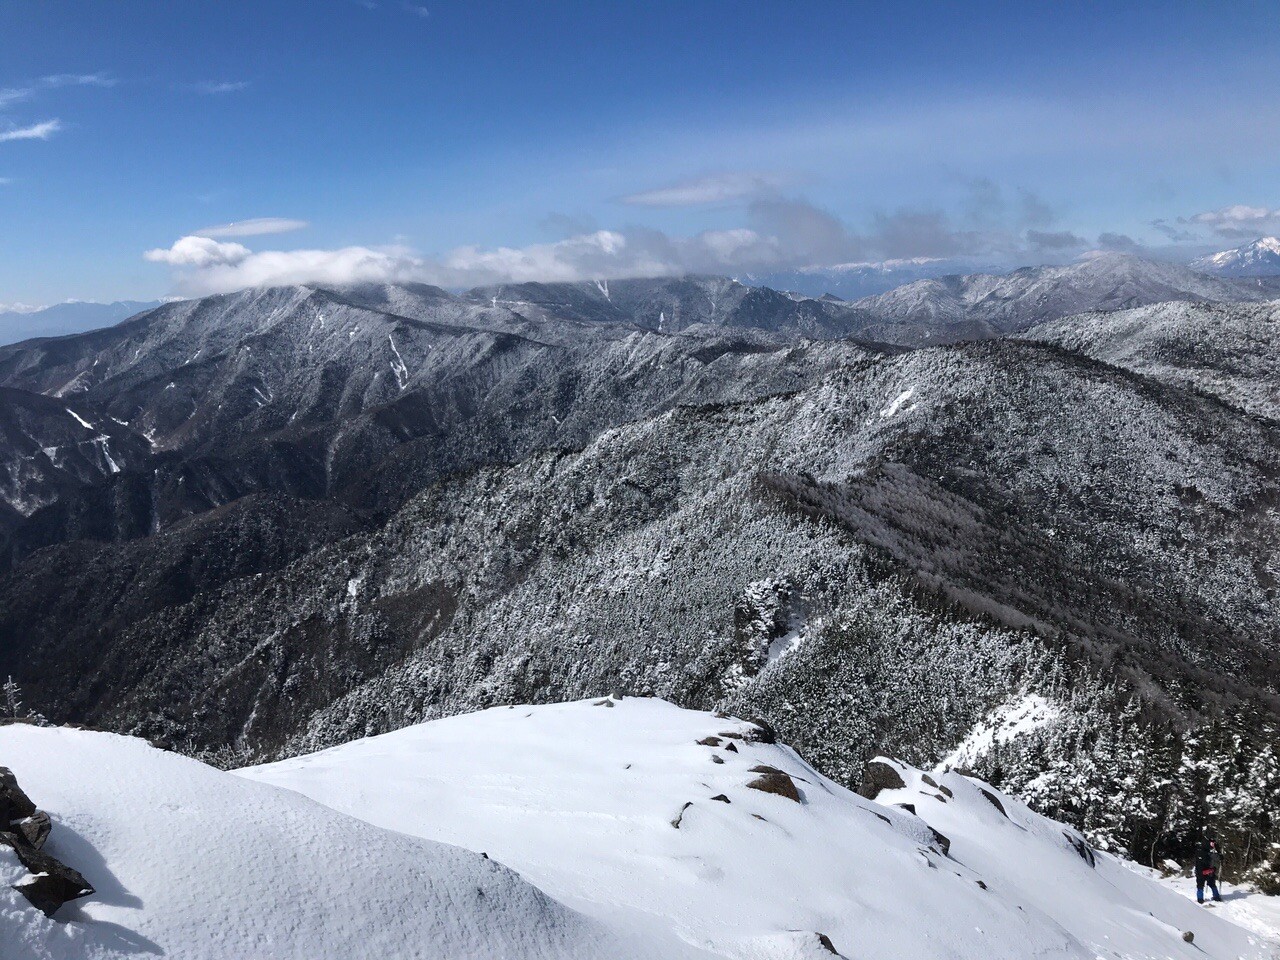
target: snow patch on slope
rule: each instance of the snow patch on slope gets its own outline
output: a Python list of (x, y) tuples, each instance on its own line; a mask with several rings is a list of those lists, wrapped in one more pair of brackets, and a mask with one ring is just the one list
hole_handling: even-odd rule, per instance
[(1038, 694), (1030, 693), (992, 711), (984, 720), (977, 723), (956, 748), (938, 763), (935, 770), (940, 772), (970, 766), (997, 744), (1004, 744), (1024, 734), (1046, 725), (1059, 717), (1061, 712), (1057, 706)]

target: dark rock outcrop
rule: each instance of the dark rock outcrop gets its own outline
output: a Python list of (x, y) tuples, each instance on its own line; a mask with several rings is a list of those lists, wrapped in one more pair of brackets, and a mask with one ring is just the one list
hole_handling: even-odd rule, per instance
[(50, 917), (66, 902), (95, 893), (94, 889), (79, 872), (43, 852), (42, 848), (51, 830), (51, 820), (47, 814), (39, 810), (18, 784), (11, 769), (0, 767), (0, 845), (12, 848), (29, 875), (13, 885), (36, 907)]
[(982, 795), (1004, 816), (1008, 819), (1008, 815), (1000, 799), (992, 792), (984, 788), (980, 788)]
[(38, 810), (35, 814), (22, 820), (17, 823), (17, 832), (33, 846), (37, 849), (42, 848), (51, 830), (51, 821), (47, 813)]
[(858, 793), (863, 797), (874, 800), (883, 790), (904, 788), (906, 784), (897, 770), (889, 764), (879, 759), (873, 759), (866, 764)]
[(761, 774), (756, 779), (749, 782), (746, 786), (750, 788), (784, 797), (798, 803), (802, 802), (798, 789), (790, 776), (777, 768), (767, 765), (758, 765), (750, 769), (752, 773)]
[(80, 873), (34, 847), (22, 835), (9, 831), (0, 831), (0, 843), (13, 848), (21, 862), (30, 875), (13, 885), (20, 892), (38, 909), (50, 917), (66, 902), (95, 893), (93, 888)]
[(0, 823), (9, 824), (33, 816), (37, 811), (35, 805), (20, 787), (13, 772), (8, 767), (0, 767)]

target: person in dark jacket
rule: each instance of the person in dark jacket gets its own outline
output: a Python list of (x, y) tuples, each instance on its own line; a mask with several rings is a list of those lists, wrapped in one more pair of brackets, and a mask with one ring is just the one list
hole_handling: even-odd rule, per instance
[(1196, 856), (1195, 873), (1197, 892), (1197, 902), (1204, 903), (1204, 889), (1207, 883), (1212, 893), (1212, 899), (1219, 902), (1222, 900), (1218, 886), (1218, 880), (1222, 859), (1216, 835), (1213, 830), (1206, 830)]

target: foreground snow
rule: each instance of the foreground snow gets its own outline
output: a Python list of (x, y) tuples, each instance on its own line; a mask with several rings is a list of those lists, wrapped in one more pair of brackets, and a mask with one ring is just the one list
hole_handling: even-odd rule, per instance
[(22, 787), (55, 821), (46, 851), (82, 872), (98, 894), (64, 907), (49, 921), (9, 886), (25, 873), (10, 850), (0, 847), (0, 956), (7, 960), (166, 956), (175, 960), (289, 958), (432, 958), (503, 958), (533, 960), (682, 956), (659, 937), (629, 944), (551, 899), (506, 868), (473, 852), (382, 830), (289, 792), (219, 771), (123, 736), (20, 725), (0, 727), (0, 762), (13, 768)]
[[(723, 733), (749, 734), (751, 726), (651, 700), (632, 699), (499, 709), (422, 725), (241, 773), (254, 780), (283, 786), (383, 827), (486, 851), (565, 903), (620, 931), (663, 929), (716, 955), (751, 960), (796, 960), (829, 956), (820, 933), (846, 958), (1161, 957), (1270, 958), (1275, 945), (1105, 856), (1090, 867), (1062, 827), (997, 794), (1003, 815), (972, 780), (950, 773), (936, 780), (952, 797), (930, 786), (918, 771), (900, 768), (907, 785), (870, 803), (820, 776), (787, 748), (727, 738), (712, 746), (696, 742)], [(804, 803), (746, 788), (762, 763), (795, 776)], [(944, 856), (926, 821), (951, 840), (951, 857)], [(920, 819), (893, 803), (914, 804)]]
[[(819, 960), (835, 950), (847, 958), (1206, 958), (1273, 958), (1280, 913), (1272, 899), (1229, 892), (1225, 905), (1201, 909), (1175, 884), (1099, 853), (1094, 864), (1077, 834), (955, 772), (932, 776), (892, 763), (905, 785), (870, 802), (824, 779), (785, 747), (756, 742), (754, 725), (649, 700), (629, 699), (501, 709), (429, 723), (273, 765), (227, 774), (126, 737), (62, 729), (0, 726), (0, 759), (55, 823), (47, 851), (83, 872), (98, 892), (46, 919), (10, 887), (24, 872), (10, 851), (0, 848), (0, 956), (7, 960), (165, 956), (182, 960), (469, 958), (476, 960)], [(750, 788), (763, 765), (790, 773), (800, 801)]]

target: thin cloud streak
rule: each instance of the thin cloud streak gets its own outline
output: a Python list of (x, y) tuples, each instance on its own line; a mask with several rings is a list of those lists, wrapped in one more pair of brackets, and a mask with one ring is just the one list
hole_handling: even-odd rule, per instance
[(0, 143), (27, 140), (47, 140), (55, 133), (62, 129), (61, 120), (53, 119), (25, 127), (21, 127), (0, 131)]
[(310, 222), (304, 220), (272, 217), (246, 219), (204, 228), (194, 231), (195, 235), (214, 238), (245, 237), (286, 233), (307, 228)]
[(209, 81), (196, 83), (189, 85), (188, 89), (201, 94), (213, 96), (223, 95), (242, 91), (248, 89), (251, 85), (251, 81)]
[(623, 204), (650, 207), (685, 207), (727, 203), (755, 198), (776, 192), (783, 184), (783, 178), (774, 175), (748, 172), (731, 172), (684, 181), (665, 187), (634, 193), (620, 198)]

